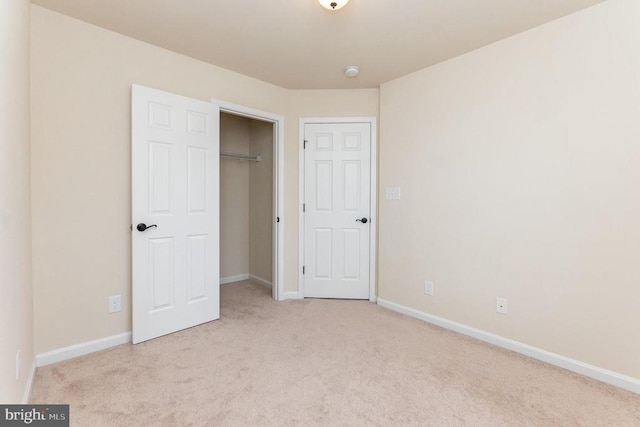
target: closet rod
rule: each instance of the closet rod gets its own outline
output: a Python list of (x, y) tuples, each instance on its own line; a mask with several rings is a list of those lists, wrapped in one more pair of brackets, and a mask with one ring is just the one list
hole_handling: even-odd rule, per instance
[(245, 154), (241, 154), (225, 152), (220, 152), (220, 157), (231, 158), (242, 160), (261, 162), (261, 156), (259, 155), (252, 156), (252, 155)]

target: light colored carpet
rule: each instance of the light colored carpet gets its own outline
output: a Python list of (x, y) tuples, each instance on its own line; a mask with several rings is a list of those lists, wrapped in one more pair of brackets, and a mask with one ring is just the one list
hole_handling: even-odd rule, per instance
[(358, 425), (508, 426), (529, 425), (640, 426), (640, 397), (572, 373), (384, 309), (365, 301), (317, 300), (273, 302), (267, 288), (247, 281), (221, 287), (221, 320), (137, 345), (124, 345), (36, 370), (31, 403), (70, 403), (72, 426), (151, 426)]

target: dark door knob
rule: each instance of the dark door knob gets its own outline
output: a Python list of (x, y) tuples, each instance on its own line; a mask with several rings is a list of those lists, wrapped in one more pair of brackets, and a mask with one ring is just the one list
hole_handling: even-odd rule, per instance
[(356, 219), (356, 221), (363, 222), (361, 223), (366, 224), (368, 221), (369, 220), (365, 217), (364, 217), (360, 219)]
[(147, 225), (143, 223), (139, 223), (136, 227), (138, 231), (142, 232), (149, 228), (156, 227), (158, 226), (155, 224), (147, 226)]

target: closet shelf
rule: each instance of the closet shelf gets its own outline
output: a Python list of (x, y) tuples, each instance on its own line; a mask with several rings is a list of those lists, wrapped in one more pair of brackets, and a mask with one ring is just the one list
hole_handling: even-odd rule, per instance
[(220, 157), (227, 158), (231, 158), (246, 161), (253, 161), (260, 162), (261, 160), (261, 156), (259, 155), (240, 154), (236, 153), (224, 152), (220, 152)]

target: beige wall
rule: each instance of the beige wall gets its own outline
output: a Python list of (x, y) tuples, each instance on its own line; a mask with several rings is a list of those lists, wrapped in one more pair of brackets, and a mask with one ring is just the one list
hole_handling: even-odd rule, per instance
[[(36, 349), (39, 353), (131, 330), (130, 301), (131, 291), (130, 238), (131, 208), (130, 174), (130, 90), (132, 82), (203, 100), (213, 97), (279, 114), (285, 114), (287, 92), (283, 89), (128, 38), (32, 5), (32, 155), (34, 300)], [(115, 294), (123, 294), (123, 311), (115, 314), (107, 314), (107, 297)]]
[[(249, 270), (249, 171), (250, 163), (243, 161), (221, 157), (220, 162), (220, 277), (227, 277), (247, 274)], [(251, 132), (249, 119), (228, 114), (220, 114), (220, 151), (243, 154), (248, 154), (250, 149)]]
[[(28, 0), (2, 0), (0, 4), (0, 296), (0, 403), (21, 403), (34, 357), (31, 267), (31, 232), (29, 118), (30, 101), (29, 80), (29, 50), (30, 6)], [(21, 351), (21, 367), (18, 380), (16, 378), (16, 353)]]
[(273, 256), (273, 238), (272, 234), (273, 222), (273, 124), (256, 120), (250, 120), (250, 152), (261, 156), (261, 162), (250, 162), (249, 167), (249, 198), (250, 202), (249, 221), (249, 273), (267, 281), (272, 282)]
[[(381, 298), (640, 379), (640, 341), (638, 337), (640, 226), (640, 49), (640, 3), (635, 0), (610, 1), (381, 86), (379, 293)], [(386, 186), (402, 187), (402, 201), (383, 201)], [(509, 316), (502, 316), (495, 313), (495, 298), (508, 297)], [(425, 297), (422, 284), (426, 278), (435, 281), (435, 297)]]
[[(334, 116), (378, 115), (378, 90), (330, 91), (290, 91), (129, 38), (32, 5), (32, 157), (34, 301), (36, 349), (38, 353), (129, 331), (131, 327), (130, 202), (130, 86), (135, 83), (203, 100), (214, 98), (285, 116), (285, 209), (283, 217), (285, 230), (285, 290), (297, 291), (298, 233), (298, 117), (311, 115)], [(123, 311), (115, 314), (107, 314), (107, 297), (115, 294), (123, 294)]]

